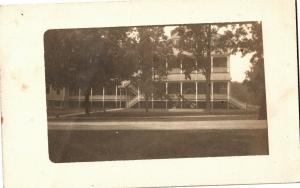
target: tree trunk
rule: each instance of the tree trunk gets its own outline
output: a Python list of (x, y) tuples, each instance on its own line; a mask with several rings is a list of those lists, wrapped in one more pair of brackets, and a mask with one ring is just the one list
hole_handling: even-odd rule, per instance
[(145, 112), (148, 113), (149, 109), (149, 103), (148, 96), (149, 95), (145, 94)]
[(206, 94), (205, 99), (206, 97), (206, 110), (209, 111), (211, 110), (211, 83), (210, 74), (208, 75), (206, 75)]
[(265, 120), (267, 119), (267, 115), (266, 102), (266, 97), (265, 90), (262, 90), (260, 100), (260, 106), (258, 119), (261, 120)]
[(266, 120), (267, 118), (267, 114), (266, 97), (265, 80), (264, 72), (265, 74), (264, 67), (264, 60), (262, 56), (261, 58), (261, 62), (260, 66), (261, 66), (260, 70), (261, 70), (260, 74), (262, 75), (262, 80), (261, 78), (262, 85), (259, 90), (260, 90), (260, 106), (258, 119), (261, 120)]
[(84, 101), (85, 114), (89, 114), (90, 112), (90, 97), (91, 87), (88, 87), (85, 93), (85, 103)]
[(207, 42), (208, 42), (207, 47), (207, 59), (206, 64), (207, 62), (206, 69), (206, 76), (205, 74), (206, 82), (206, 110), (210, 111), (212, 106), (211, 103), (211, 71), (211, 26), (210, 24), (208, 25)]

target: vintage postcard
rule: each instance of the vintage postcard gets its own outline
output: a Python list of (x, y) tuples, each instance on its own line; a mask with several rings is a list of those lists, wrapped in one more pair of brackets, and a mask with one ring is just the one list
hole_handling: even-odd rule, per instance
[(276, 0), (228, 1), (184, 1), (170, 0), (161, 2), (144, 0), (136, 1), (6, 6), (0, 7), (1, 106), (2, 115), (4, 183), (6, 187), (153, 187), (296, 182), (300, 180), (300, 159), (296, 19), (295, 5), (293, 1)]
[(114, 27), (102, 28), (49, 30), (44, 34), (46, 89), (48, 128), (49, 158), (54, 162), (69, 162), (115, 160), (155, 159), (170, 158), (258, 155), (268, 155), (268, 141), (264, 70), (262, 23), (258, 21), (252, 22), (195, 24), (146, 26)]

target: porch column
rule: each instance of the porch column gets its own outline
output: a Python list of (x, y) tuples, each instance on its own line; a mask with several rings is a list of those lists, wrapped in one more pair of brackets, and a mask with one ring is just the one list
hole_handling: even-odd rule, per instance
[[(196, 110), (198, 107), (198, 83), (196, 80), (195, 84), (196, 84), (195, 87), (195, 94), (196, 106)], [(197, 81), (198, 79), (198, 63), (196, 59), (195, 63), (196, 69), (196, 79)]]
[(214, 84), (211, 80), (211, 109), (213, 109), (213, 102), (214, 100), (213, 96), (215, 95), (213, 95), (214, 89), (213, 91)]
[[(183, 93), (182, 90), (182, 80), (180, 83), (180, 97), (181, 95), (180, 102), (180, 108), (182, 108), (182, 102), (183, 104), (182, 97), (183, 97), (182, 94)], [(181, 76), (180, 77), (180, 81), (182, 79), (183, 71), (182, 59), (180, 62), (180, 72)]]
[(140, 108), (140, 90), (138, 85), (138, 108)]
[(198, 84), (196, 80), (195, 85), (195, 94), (196, 106), (196, 110), (198, 107)]
[[(198, 75), (198, 63), (196, 59), (195, 63), (196, 71), (196, 75)], [(196, 78), (198, 78), (197, 76)]]
[(152, 80), (155, 80), (154, 69), (153, 65), (151, 71), (152, 69)]
[[(166, 58), (166, 75), (167, 75), (166, 79), (168, 80), (168, 62)], [(166, 80), (165, 86), (165, 90), (166, 88), (165, 94), (168, 95), (168, 82)], [(168, 109), (168, 101), (166, 97), (165, 102), (166, 109)]]
[(230, 81), (228, 81), (227, 84), (227, 109), (229, 109), (230, 95)]
[(180, 62), (180, 69), (181, 69), (180, 73), (183, 74), (182, 68), (183, 70), (182, 63), (182, 59)]
[(165, 64), (166, 70), (166, 74), (168, 70), (168, 63), (167, 58)]
[(91, 94), (90, 100), (91, 98), (91, 108), (92, 110), (93, 98), (93, 89), (91, 87), (90, 96)]
[[(182, 102), (183, 104), (182, 97), (183, 97), (182, 94), (182, 82), (180, 82), (180, 94), (181, 98), (180, 99), (180, 108), (182, 108)], [(183, 71), (182, 59), (180, 62), (180, 72), (181, 76), (180, 77), (180, 81), (182, 79)]]
[[(166, 95), (168, 95), (168, 82), (165, 83), (166, 89)], [(167, 97), (165, 103), (166, 101), (166, 109), (168, 109), (168, 102)]]
[(63, 87), (62, 91), (63, 97), (62, 95), (62, 100), (61, 107), (64, 107), (65, 105), (65, 87)]
[(81, 105), (81, 100), (80, 102), (81, 98), (81, 89), (79, 87), (78, 96), (78, 105), (79, 109)]
[(213, 57), (211, 57), (211, 73), (213, 73)]
[(152, 106), (152, 110), (154, 107), (154, 101), (153, 92), (151, 95)]
[(118, 107), (117, 104), (118, 106), (117, 102), (118, 98), (117, 94), (118, 88), (117, 90), (117, 86), (116, 84), (115, 91), (115, 105), (116, 109)]
[(120, 108), (122, 108), (122, 88), (119, 89), (120, 93), (120, 96), (119, 94), (120, 97), (119, 96), (120, 103)]
[(227, 73), (231, 72), (230, 71), (230, 56), (227, 56)]
[(105, 107), (105, 89), (103, 86), (102, 91), (102, 106), (104, 110)]
[(180, 82), (180, 97), (181, 95), (180, 101), (180, 105), (182, 109), (183, 98), (181, 97), (183, 97), (182, 93), (183, 94), (182, 90), (183, 88), (183, 84), (184, 83)]
[(125, 109), (127, 107), (128, 101), (128, 97), (127, 88), (124, 88), (125, 92)]

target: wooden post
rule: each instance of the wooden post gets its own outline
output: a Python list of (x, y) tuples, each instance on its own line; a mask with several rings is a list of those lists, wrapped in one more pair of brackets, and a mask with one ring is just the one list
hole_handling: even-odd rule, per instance
[(182, 59), (180, 62), (180, 67), (181, 71), (180, 72), (182, 76), (183, 73), (183, 69), (182, 71), (183, 68), (182, 63)]
[[(182, 108), (182, 101), (183, 103), (182, 99), (183, 101), (182, 96), (183, 98), (182, 93), (182, 80), (180, 83), (180, 98), (181, 96), (180, 101), (180, 108)], [(180, 81), (182, 78), (183, 72), (182, 59), (180, 62), (180, 72), (181, 76), (180, 77)]]
[(180, 105), (182, 109), (183, 97), (183, 93), (182, 88), (183, 90), (183, 84), (184, 83), (180, 82), (180, 97), (181, 95), (180, 101)]
[(119, 98), (120, 102), (120, 109), (122, 106), (122, 98), (121, 97), (122, 93), (122, 89), (120, 87), (119, 91), (120, 91), (119, 97), (120, 96)]
[[(195, 84), (196, 84), (195, 87), (196, 85), (195, 89), (196, 97), (195, 96), (196, 102), (196, 110), (198, 107), (198, 83), (196, 80)], [(196, 59), (195, 63), (196, 69), (196, 79), (197, 81), (198, 79), (198, 63)], [(196, 49), (198, 47), (196, 43)]]
[(214, 96), (214, 92), (213, 94), (214, 91), (213, 86), (214, 88), (214, 83), (215, 82), (211, 81), (211, 109), (215, 108), (214, 107), (213, 102), (214, 104), (214, 97), (213, 99)]
[(227, 84), (227, 111), (229, 109), (230, 95), (230, 81), (228, 81)]
[(213, 72), (213, 57), (211, 57), (211, 75)]
[[(165, 86), (166, 92), (165, 90), (166, 97), (168, 95), (168, 62), (166, 58), (166, 73), (167, 77), (166, 80), (167, 80), (165, 84)], [(168, 99), (166, 98), (165, 101), (166, 109), (168, 109)]]
[(102, 90), (103, 90), (102, 93), (102, 107), (104, 110), (105, 106), (105, 87), (103, 87)]
[(227, 73), (231, 72), (230, 71), (230, 56), (227, 56)]
[(196, 80), (195, 85), (195, 94), (196, 106), (196, 110), (198, 107), (198, 83)]
[(80, 109), (81, 105), (81, 89), (79, 87), (78, 96), (78, 106)]
[(153, 65), (151, 71), (152, 69), (152, 80), (155, 80), (154, 68)]
[(151, 95), (152, 106), (152, 110), (154, 107), (154, 101), (153, 92)]
[(166, 74), (168, 71), (168, 63), (167, 58), (165, 63), (166, 69)]
[(140, 108), (140, 89), (138, 85), (138, 108)]
[(126, 96), (125, 103), (125, 107), (127, 107), (128, 101), (128, 92), (126, 87), (125, 89)]
[(116, 109), (118, 107), (117, 104), (118, 106), (117, 102), (118, 98), (117, 93), (118, 91), (117, 86), (116, 84), (115, 91), (115, 105)]
[(93, 90), (92, 87), (90, 93), (91, 97), (90, 99), (91, 101), (91, 109), (92, 111), (93, 99)]
[(65, 105), (65, 87), (63, 87), (62, 92), (63, 93), (62, 100), (61, 107), (62, 109)]
[[(166, 88), (166, 92), (165, 92), (167, 97), (168, 94), (168, 82), (165, 83)], [(168, 101), (166, 97), (165, 103), (166, 101), (166, 109), (168, 109)]]

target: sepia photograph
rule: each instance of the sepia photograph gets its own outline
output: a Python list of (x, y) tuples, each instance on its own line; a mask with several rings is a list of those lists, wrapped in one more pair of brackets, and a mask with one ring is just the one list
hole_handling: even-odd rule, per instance
[(95, 28), (51, 29), (44, 32), (44, 47), (48, 132), (48, 148), (50, 160), (55, 163), (101, 161), (181, 158), (269, 155), (265, 79), (262, 28), (262, 21), (249, 21), (247, 22), (209, 23), (190, 24)]
[(299, 96), (296, 11), (294, 1), (278, 0), (225, 0), (192, 0), (188, 1), (176, 0), (155, 1), (143, 0), (108, 1), (103, 2), (75, 3), (59, 3), (0, 6), (0, 69), (1, 121), (3, 152), (3, 179), (5, 187), (81, 188), (89, 187), (186, 187), (232, 185), (262, 187), (267, 184), (299, 182), (300, 177)]

